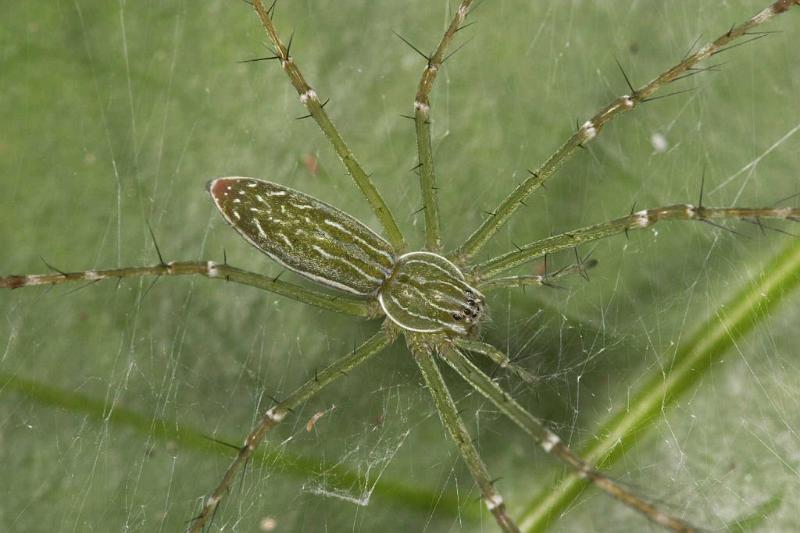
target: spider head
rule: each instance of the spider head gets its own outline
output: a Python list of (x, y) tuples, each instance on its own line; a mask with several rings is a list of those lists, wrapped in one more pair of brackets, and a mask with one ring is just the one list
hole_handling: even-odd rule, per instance
[(392, 274), (379, 291), (379, 301), (388, 318), (405, 330), (416, 332), (445, 332), (462, 336), (467, 336), (474, 332), (484, 314), (485, 304), (484, 296), (476, 289), (468, 284), (458, 267), (442, 256), (428, 252), (413, 252), (402, 256), (397, 260)]

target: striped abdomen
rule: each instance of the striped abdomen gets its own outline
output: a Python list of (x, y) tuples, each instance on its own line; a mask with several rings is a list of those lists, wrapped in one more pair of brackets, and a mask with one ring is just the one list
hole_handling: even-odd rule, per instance
[(257, 248), (284, 266), (318, 283), (363, 296), (374, 295), (393, 271), (395, 259), (391, 245), (360, 222), (343, 212), (310, 196), (281, 185), (257, 179), (241, 177), (225, 177), (209, 181), (208, 189), (215, 203), (227, 221), (247, 240)]

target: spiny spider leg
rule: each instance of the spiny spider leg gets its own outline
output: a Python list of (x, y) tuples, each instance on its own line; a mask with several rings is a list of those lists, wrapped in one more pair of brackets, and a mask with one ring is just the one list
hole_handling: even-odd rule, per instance
[(520, 530), (507, 514), (504, 501), (492, 482), (488, 470), (474, 445), (434, 359), (435, 355), (422, 337), (414, 334), (406, 334), (407, 344), (413, 355), (419, 367), (444, 426), (457, 445), (462, 456), (481, 492), (482, 498), (502, 530), (508, 532), (516, 532)]
[(338, 359), (298, 388), (281, 402), (267, 410), (259, 423), (246, 438), (235, 459), (229, 466), (222, 479), (212, 493), (206, 497), (199, 515), (193, 519), (188, 531), (194, 533), (201, 532), (213, 516), (220, 502), (230, 488), (238, 471), (243, 467), (263, 440), (269, 430), (279, 424), (290, 411), (312, 398), (328, 385), (357, 367), (390, 346), (397, 337), (397, 329), (388, 325), (347, 355)]
[(426, 249), (433, 252), (439, 252), (441, 248), (441, 234), (438, 199), (431, 143), (430, 120), (430, 101), (429, 96), (438, 73), (442, 65), (447, 58), (445, 54), (455, 35), (459, 30), (469, 12), (469, 7), (473, 0), (463, 0), (458, 7), (455, 14), (434, 53), (427, 57), (427, 64), (420, 79), (414, 103), (414, 116), (420, 167), (419, 166), (420, 183), (426, 227)]
[(228, 281), (251, 286), (285, 296), (291, 299), (325, 309), (367, 319), (377, 317), (379, 312), (375, 304), (343, 295), (324, 292), (283, 281), (277, 278), (247, 271), (226, 264), (209, 261), (195, 261), (191, 262), (173, 262), (150, 266), (133, 267), (103, 270), (92, 270), (51, 274), (25, 275), (13, 275), (0, 278), (0, 289), (5, 288), (12, 289), (25, 287), (46, 285), (50, 286), (74, 282), (82, 282), (93, 283), (108, 279), (114, 279), (190, 275), (200, 275), (215, 280)]
[(525, 286), (550, 287), (562, 288), (552, 283), (556, 279), (575, 274), (586, 276), (586, 271), (594, 267), (598, 264), (597, 260), (584, 258), (577, 262), (559, 269), (551, 273), (545, 273), (537, 275), (523, 275), (494, 278), (481, 281), (478, 284), (478, 288), (485, 294), (494, 290), (505, 288), (524, 288)]
[(527, 383), (532, 384), (536, 382), (537, 378), (527, 370), (513, 363), (507, 355), (490, 344), (475, 340), (460, 338), (454, 338), (453, 341), (458, 347), (470, 352), (484, 355), (501, 368), (508, 369)]
[(577, 456), (558, 436), (546, 428), (543, 422), (532, 415), (519, 404), (451, 344), (445, 341), (438, 344), (439, 351), (445, 361), (474, 388), (486, 397), (506, 416), (532, 437), (546, 452), (554, 456), (571, 468), (579, 476), (601, 489), (614, 498), (642, 514), (651, 521), (669, 529), (682, 532), (698, 531), (695, 527), (682, 520), (664, 513), (626, 488), (600, 472)]
[(390, 210), (369, 176), (357, 160), (330, 119), (315, 90), (307, 83), (290, 54), (290, 50), (281, 40), (271, 18), (271, 13), (260, 0), (253, 0), (252, 5), (259, 17), (273, 45), (277, 58), (299, 95), (300, 99), (330, 142), (337, 154), (367, 200), (382, 226), (390, 243), (399, 252), (405, 249), (404, 238)]
[(647, 101), (660, 89), (691, 71), (698, 63), (726, 49), (726, 47), (740, 37), (747, 35), (749, 31), (800, 4), (797, 0), (777, 0), (742, 24), (733, 27), (713, 41), (708, 43), (631, 94), (621, 96), (603, 108), (587, 121), (538, 168), (509, 194), (492, 213), (467, 239), (460, 247), (448, 254), (448, 258), (459, 264), (464, 264), (480, 250), (510, 218), (532, 193), (536, 190), (550, 177), (582, 146), (596, 137), (604, 125), (623, 113), (631, 110), (639, 104)]
[(709, 222), (716, 219), (732, 219), (757, 220), (765, 218), (800, 221), (800, 208), (715, 208), (682, 204), (674, 205), (639, 211), (617, 219), (552, 236), (520, 247), (516, 250), (488, 260), (475, 266), (472, 273), (477, 279), (486, 279), (544, 255), (553, 253), (634, 229), (645, 229), (660, 221), (674, 220), (681, 221), (700, 221)]

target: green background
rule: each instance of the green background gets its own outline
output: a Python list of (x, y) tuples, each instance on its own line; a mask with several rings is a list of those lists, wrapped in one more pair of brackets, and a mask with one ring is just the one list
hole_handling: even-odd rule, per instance
[[(203, 188), (209, 178), (228, 175), (259, 176), (289, 185), (337, 206), (378, 229), (375, 220), (312, 121), (294, 119), (306, 113), (276, 63), (238, 64), (238, 60), (265, 55), (263, 30), (244, 2), (74, 1), (6, 3), (0, 29), (0, 274), (44, 273), (47, 263), (66, 271), (157, 263), (146, 225), (150, 222), (166, 260), (213, 259), (274, 275), (281, 271), (224, 225)], [(199, 279), (164, 279), (0, 292), (0, 502), (0, 529), (25, 531), (175, 531), (183, 529), (234, 453), (211, 438), (239, 444), (271, 397), (280, 398), (376, 329), (376, 323), (362, 323), (252, 289)], [(432, 96), (433, 133), (446, 244), (456, 246), (499, 200), (596, 110), (626, 90), (615, 57), (639, 85), (680, 59), (698, 37), (702, 43), (766, 6), (767, 1), (697, 2), (522, 2), (486, 0), (469, 19), (477, 23), (458, 34), (465, 47), (448, 61)], [(744, 223), (731, 224), (737, 235), (702, 224), (673, 223), (581, 248), (599, 261), (588, 283), (578, 278), (561, 281), (562, 288), (494, 293), (484, 337), (545, 378), (534, 388), (500, 374), (501, 383), (570, 443), (590, 443), (608, 414), (626, 410), (637, 386), (668, 368), (677, 348), (753, 279), (770, 275), (768, 260), (798, 240)], [(570, 162), (498, 235), (482, 258), (554, 233), (626, 214), (631, 209), (695, 200), (705, 171), (707, 205), (767, 205), (800, 191), (800, 65), (797, 53), (800, 13), (792, 12), (765, 28), (781, 32), (718, 56), (721, 71), (693, 77), (665, 91), (695, 87), (694, 92), (650, 103), (614, 122)], [(495, 529), (453, 445), (447, 440), (413, 361), (401, 343), (329, 388), (271, 433), (266, 453), (249, 466), (215, 518), (213, 530), (257, 531), (271, 517), (280, 531)], [(649, 423), (611, 473), (682, 517), (712, 529), (724, 527), (770, 500), (778, 503), (764, 520), (769, 531), (800, 528), (792, 503), (800, 497), (798, 297), (791, 293), (770, 313), (755, 314), (758, 326), (705, 369), (696, 387)], [(421, 246), (423, 225), (416, 181), (413, 124), (399, 116), (409, 112), (423, 60), (391, 34), (395, 30), (424, 50), (433, 48), (451, 15), (447, 2), (314, 2), (280, 2), (276, 22), (285, 39), (294, 30), (293, 56), (390, 205), (413, 247)], [(452, 374), (444, 372), (514, 517), (563, 469)], [(554, 519), (554, 530), (610, 530), (649, 527), (642, 518), (593, 490)], [(650, 142), (654, 133), (664, 134), (669, 148), (660, 154)], [(309, 433), (307, 419), (336, 405)], [(564, 253), (552, 265), (567, 265), (573, 257)], [(320, 162), (316, 176), (309, 170), (308, 157)]]

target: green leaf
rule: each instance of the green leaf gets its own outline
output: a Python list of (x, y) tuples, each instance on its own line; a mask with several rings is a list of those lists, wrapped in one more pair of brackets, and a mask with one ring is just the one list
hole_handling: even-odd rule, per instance
[(778, 494), (764, 502), (747, 514), (737, 518), (726, 530), (735, 533), (746, 533), (750, 531), (757, 531), (761, 525), (768, 524), (769, 517), (781, 506), (783, 499), (782, 494)]
[[(8, 2), (0, 26), (0, 275), (46, 272), (46, 263), (65, 271), (157, 263), (147, 226), (151, 225), (165, 260), (216, 260), (275, 276), (282, 270), (226, 227), (203, 187), (211, 177), (237, 175), (264, 178), (306, 192), (379, 229), (375, 218), (317, 128), (302, 106), (276, 62), (237, 63), (268, 54), (258, 21), (245, 2), (107, 2), (79, 0), (45, 6)], [(162, 279), (0, 292), (0, 369), (4, 376), (87, 398), (103, 408), (99, 418), (62, 399), (48, 405), (4, 382), (0, 387), (1, 530), (180, 531), (221, 476), (230, 460), (160, 436), (166, 424), (239, 444), (263, 411), (378, 327), (249, 288), (200, 279)], [(736, 0), (723, 3), (516, 2), (484, 1), (456, 37), (465, 47), (447, 61), (430, 98), (444, 246), (454, 247), (534, 168), (592, 113), (628, 90), (615, 62), (617, 58), (637, 85), (681, 59), (696, 39), (711, 39), (768, 4), (768, 0)], [(491, 296), (483, 336), (543, 378), (534, 388), (498, 371), (501, 384), (570, 444), (600, 439), (609, 414), (634, 410), (632, 393), (669, 369), (679, 348), (751, 281), (772, 277), (771, 260), (796, 239), (743, 222), (728, 225), (736, 234), (705, 225), (674, 223), (580, 248), (599, 262), (587, 283), (579, 278), (558, 280), (564, 290), (502, 291)], [(705, 205), (768, 205), (798, 192), (800, 131), (797, 13), (790, 12), (763, 29), (778, 32), (720, 55), (718, 72), (698, 74), (674, 87), (695, 91), (648, 103), (608, 126), (535, 195), (478, 259), (484, 260), (532, 240), (644, 208), (696, 200), (705, 171)], [(494, 528), (402, 342), (335, 384), (276, 428), (263, 457), (249, 466), (224, 503), (212, 527), (254, 531), (274, 519), (281, 530), (486, 529)], [(703, 527), (723, 527), (781, 491), (786, 501), (798, 501), (798, 299), (787, 291), (783, 302), (719, 358), (675, 405), (651, 418), (609, 473)], [(342, 133), (394, 211), (412, 250), (424, 243), (418, 186), (416, 145), (409, 115), (424, 61), (391, 33), (394, 29), (425, 52), (436, 44), (455, 6), (445, 1), (361, 2), (278, 2), (276, 25), (286, 39), (294, 31), (292, 54)], [(445, 378), (514, 517), (563, 468), (445, 369)], [(647, 527), (643, 519), (594, 490), (557, 517), (560, 530), (633, 530)], [(412, 488), (427, 507), (392, 496), (364, 500), (375, 482)], [(791, 506), (780, 506), (765, 522), (774, 531), (800, 528)], [(318, 465), (306, 473), (287, 468), (271, 451)], [(133, 413), (150, 424), (139, 429), (118, 423), (115, 413)], [(359, 475), (351, 484), (330, 481), (341, 467)], [(548, 259), (552, 270), (574, 261), (566, 254)], [(308, 433), (305, 424), (317, 412), (327, 412)]]
[[(700, 324), (695, 333), (681, 345), (670, 359), (667, 366), (659, 371), (650, 372), (645, 383), (632, 393), (628, 409), (617, 413), (601, 425), (597, 437), (580, 447), (580, 455), (592, 464), (608, 467), (618, 461), (643, 438), (642, 434), (658, 417), (706, 378), (713, 364), (719, 361), (762, 322), (771, 318), (785, 297), (791, 297), (800, 282), (800, 242), (795, 242), (765, 266), (762, 275), (748, 283), (727, 302), (719, 307), (717, 314)], [(587, 486), (576, 474), (566, 476), (555, 486), (541, 492), (525, 511), (519, 526), (525, 530), (541, 530), (552, 517), (560, 515)]]

